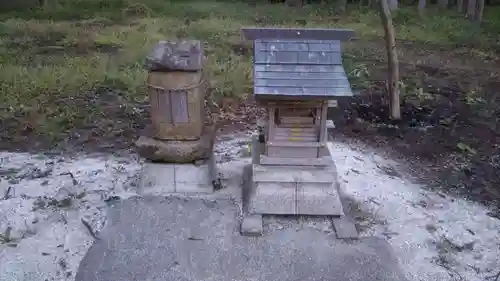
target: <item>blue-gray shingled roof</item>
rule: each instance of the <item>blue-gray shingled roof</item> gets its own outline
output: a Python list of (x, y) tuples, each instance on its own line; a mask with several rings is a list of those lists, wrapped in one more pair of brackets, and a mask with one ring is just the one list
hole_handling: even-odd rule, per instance
[(259, 97), (279, 98), (277, 97), (334, 99), (341, 96), (352, 96), (352, 92), (342, 63), (340, 41), (336, 40), (269, 39), (255, 39), (254, 44), (254, 96)]

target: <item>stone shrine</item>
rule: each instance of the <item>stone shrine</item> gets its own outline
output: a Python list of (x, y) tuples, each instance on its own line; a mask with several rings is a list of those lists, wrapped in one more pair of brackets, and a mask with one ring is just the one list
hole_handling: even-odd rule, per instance
[(203, 73), (203, 66), (204, 58), (202, 44), (196, 40), (182, 40), (178, 41), (162, 41), (154, 46), (146, 62), (146, 68), (149, 72), (147, 80), (149, 98), (151, 105), (151, 113), (152, 125), (150, 135), (142, 136), (135, 142), (139, 154), (149, 161), (145, 163), (141, 176), (141, 187), (166, 192), (213, 192), (213, 184), (218, 185), (213, 154), (213, 148), (215, 137), (215, 126), (210, 112), (205, 105), (207, 97), (206, 84)]

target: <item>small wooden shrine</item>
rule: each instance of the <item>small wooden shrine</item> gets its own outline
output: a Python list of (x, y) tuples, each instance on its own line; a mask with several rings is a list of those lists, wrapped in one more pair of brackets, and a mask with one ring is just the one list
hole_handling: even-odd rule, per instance
[(343, 96), (352, 96), (352, 91), (342, 64), (340, 40), (348, 39), (354, 32), (349, 30), (329, 29), (286, 29), (264, 28), (248, 28), (243, 30), (245, 37), (254, 41), (254, 97), (258, 104), (267, 109), (268, 117), (267, 124), (264, 130), (265, 138), (265, 154), (260, 157), (262, 165), (303, 165), (326, 166), (331, 164), (331, 157), (324, 154), (327, 140), (327, 113), (329, 102)]
[(246, 39), (253, 40), (254, 54), (253, 66), (254, 98), (259, 106), (266, 108), (268, 116), (262, 126), (262, 136), (254, 139), (252, 148), (253, 158), (253, 166), (245, 186), (246, 190), (244, 199), (246, 215), (242, 224), (242, 233), (254, 233), (258, 226), (251, 223), (258, 221), (261, 214), (323, 215), (344, 216), (338, 194), (335, 167), (327, 146), (327, 108), (341, 97), (352, 96), (352, 91), (342, 64), (340, 41), (348, 39), (355, 33), (351, 30), (335, 29), (246, 28), (242, 28), (242, 32)]

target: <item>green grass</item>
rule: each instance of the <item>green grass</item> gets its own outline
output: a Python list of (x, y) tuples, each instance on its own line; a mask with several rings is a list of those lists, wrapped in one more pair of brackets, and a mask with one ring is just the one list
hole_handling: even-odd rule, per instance
[[(57, 140), (59, 136), (77, 126), (82, 126), (103, 117), (103, 109), (100, 105), (87, 102), (94, 90), (102, 87), (111, 88), (122, 93), (120, 103), (131, 106), (145, 100), (145, 72), (142, 67), (145, 56), (154, 43), (165, 38), (179, 38), (188, 37), (204, 41), (208, 62), (206, 68), (211, 83), (211, 91), (218, 97), (243, 97), (251, 90), (250, 53), (238, 54), (234, 52), (235, 46), (243, 45), (249, 47), (248, 42), (243, 42), (239, 33), (240, 27), (257, 25), (276, 26), (340, 27), (355, 29), (359, 38), (381, 37), (383, 33), (377, 12), (364, 8), (350, 7), (348, 12), (338, 16), (332, 7), (327, 5), (309, 5), (300, 9), (288, 7), (282, 4), (260, 4), (253, 7), (241, 2), (138, 0), (49, 0), (45, 8), (28, 8), (34, 1), (22, 0), (19, 7), (12, 7), (0, 14), (0, 85), (0, 119), (13, 121), (20, 129), (27, 128), (42, 136), (48, 136)], [(500, 22), (489, 9), (483, 29), (453, 14), (443, 15), (428, 13), (426, 21), (417, 17), (413, 8), (403, 8), (395, 16), (398, 38), (440, 44), (454, 44), (474, 41), (477, 45), (487, 48), (498, 39), (491, 36), (494, 30), (500, 30)], [(357, 67), (349, 63), (348, 68)]]

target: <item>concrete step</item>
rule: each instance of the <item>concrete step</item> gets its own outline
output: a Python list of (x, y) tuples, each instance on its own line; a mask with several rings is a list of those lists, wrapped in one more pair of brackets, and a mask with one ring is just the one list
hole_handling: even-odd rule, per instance
[(310, 167), (300, 166), (296, 167), (290, 166), (271, 166), (257, 165), (253, 164), (253, 182), (282, 182), (284, 183), (289, 182), (312, 183), (332, 183), (337, 181), (337, 175), (335, 165), (333, 165), (326, 167)]
[(253, 182), (248, 200), (248, 209), (249, 213), (268, 214), (295, 215), (323, 215), (344, 216), (342, 205), (338, 193), (338, 189), (335, 183), (305, 183), (283, 182)]

